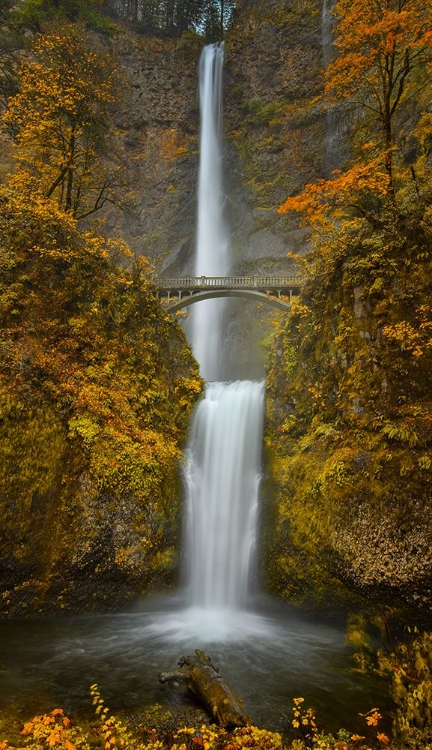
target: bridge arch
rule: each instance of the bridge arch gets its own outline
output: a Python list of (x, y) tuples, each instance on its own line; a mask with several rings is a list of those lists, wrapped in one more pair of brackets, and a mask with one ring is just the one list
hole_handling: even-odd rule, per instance
[(276, 296), (255, 290), (247, 289), (228, 289), (222, 290), (210, 289), (205, 291), (196, 292), (187, 296), (182, 297), (179, 299), (170, 300), (167, 305), (167, 310), (171, 312), (176, 312), (198, 302), (208, 299), (234, 297), (251, 299), (257, 302), (263, 302), (279, 309), (290, 310), (290, 303)]
[(289, 310), (293, 295), (299, 294), (304, 280), (300, 276), (283, 277), (254, 275), (256, 276), (208, 277), (204, 276), (194, 277), (190, 276), (175, 278), (155, 278), (154, 282), (161, 300), (166, 305), (166, 309), (173, 312), (177, 311), (203, 300), (225, 297), (245, 298), (263, 302), (277, 308)]

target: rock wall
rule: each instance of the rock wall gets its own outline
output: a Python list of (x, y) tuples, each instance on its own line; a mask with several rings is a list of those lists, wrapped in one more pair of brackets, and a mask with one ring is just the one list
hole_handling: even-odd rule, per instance
[(232, 30), (227, 43), (227, 68), (226, 127), (231, 153), (227, 160), (233, 202), (232, 219), (237, 268), (241, 271), (252, 268), (266, 272), (285, 273), (290, 269), (287, 252), (303, 253), (306, 243), (305, 234), (292, 219), (278, 215), (277, 210), (285, 198), (322, 172), (323, 121), (312, 102), (321, 89), (321, 36), (318, 3), (303, 3), (257, 2), (243, 14), (237, 27)]
[[(286, 254), (303, 252), (307, 246), (307, 235), (293, 219), (278, 215), (277, 209), (286, 197), (323, 170), (323, 152), (324, 121), (313, 101), (322, 86), (321, 63), (322, 54), (319, 4), (311, 0), (299, 3), (258, 2), (244, 6), (226, 40), (224, 84), (224, 150), (227, 220), (231, 230), (234, 274), (284, 274), (292, 272), (293, 264)], [(130, 210), (124, 214), (111, 210), (105, 218), (107, 233), (124, 235), (134, 252), (149, 256), (158, 272), (170, 276), (193, 274), (196, 215), (196, 189), (199, 155), (198, 63), (203, 41), (198, 36), (188, 33), (180, 40), (151, 39), (125, 31), (115, 43), (125, 72), (125, 96), (114, 115), (119, 134), (119, 145), (128, 176)], [(251, 301), (228, 300), (226, 306), (226, 327), (229, 344), (230, 377), (262, 377), (266, 354), (263, 344), (280, 314)]]
[[(224, 79), (224, 151), (228, 222), (231, 229), (234, 273), (290, 273), (293, 266), (286, 253), (303, 253), (307, 244), (307, 235), (292, 218), (278, 215), (277, 210), (286, 197), (323, 171), (324, 120), (313, 101), (322, 86), (322, 53), (320, 7), (318, 0), (295, 0), (289, 2), (255, 0), (240, 6), (236, 20), (227, 34)], [(125, 211), (108, 206), (94, 217), (98, 226), (110, 236), (124, 237), (134, 252), (149, 257), (158, 273), (175, 276), (193, 274), (196, 216), (196, 189), (199, 155), (198, 63), (203, 43), (198, 35), (188, 32), (177, 40), (152, 38), (125, 29), (108, 42), (116, 51), (124, 83), (112, 115), (117, 135), (117, 150), (126, 172), (124, 195)], [(231, 376), (236, 377), (258, 377), (264, 374), (265, 351), (261, 344), (269, 336), (275, 316), (271, 310), (249, 301), (227, 301), (227, 336), (231, 344)], [(6, 172), (11, 166), (11, 149), (0, 143), (0, 173)]]
[(126, 172), (128, 193), (127, 200), (128, 210), (123, 213), (111, 209), (105, 216), (105, 229), (110, 234), (124, 236), (134, 252), (148, 256), (160, 270), (176, 259), (180, 268), (187, 269), (193, 250), (192, 242), (195, 220), (195, 191), (197, 163), (197, 143), (199, 120), (197, 105), (197, 62), (200, 48), (193, 37), (184, 49), (179, 42), (149, 38), (125, 31), (115, 42), (120, 63), (124, 71), (125, 89), (113, 115), (118, 134), (118, 146)]
[[(252, 268), (264, 271), (287, 271), (287, 251), (301, 252), (305, 245), (304, 233), (289, 219), (278, 215), (277, 209), (285, 198), (323, 170), (323, 118), (313, 103), (322, 86), (322, 53), (319, 4), (312, 1), (286, 4), (275, 1), (265, 4), (260, 1), (248, 4), (227, 36), (224, 81), (224, 152), (228, 219), (232, 232), (235, 271), (242, 272)], [(189, 273), (195, 240), (196, 188), (199, 155), (198, 62), (203, 43), (200, 37), (190, 34), (177, 41), (152, 39), (125, 31), (116, 42), (120, 61), (125, 71), (125, 96), (114, 115), (132, 191), (132, 210), (124, 217), (108, 217), (109, 231), (122, 233), (137, 252), (147, 254), (157, 262), (158, 269), (170, 273)]]

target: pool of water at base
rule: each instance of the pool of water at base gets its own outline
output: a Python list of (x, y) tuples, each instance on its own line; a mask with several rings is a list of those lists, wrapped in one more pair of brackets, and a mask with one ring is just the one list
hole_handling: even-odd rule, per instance
[(194, 706), (184, 689), (158, 682), (158, 673), (174, 669), (180, 657), (201, 647), (210, 657), (222, 675), (242, 698), (249, 713), (257, 725), (279, 731), (292, 717), (292, 699), (300, 696), (305, 698), (304, 706), (313, 706), (322, 725), (331, 732), (343, 726), (352, 731), (364, 730), (364, 720), (358, 716), (376, 705), (384, 708), (389, 701), (385, 682), (376, 677), (353, 672), (352, 649), (346, 642), (344, 625), (303, 615), (292, 608), (262, 601), (252, 612), (213, 612), (184, 607), (178, 597), (156, 598), (139, 611), (114, 614), (0, 623), (0, 708), (14, 707), (24, 719), (60, 706), (71, 715), (89, 715), (92, 710), (89, 690), (90, 684), (97, 683), (105, 702), (113, 713), (139, 713), (155, 703), (176, 712)]

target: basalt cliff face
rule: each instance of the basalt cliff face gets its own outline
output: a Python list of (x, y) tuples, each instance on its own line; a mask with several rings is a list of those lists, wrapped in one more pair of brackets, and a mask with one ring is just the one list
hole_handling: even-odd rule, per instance
[[(309, 104), (322, 88), (322, 52), (319, 4), (313, 2), (285, 4), (255, 2), (244, 8), (226, 40), (224, 84), (224, 154), (228, 220), (231, 229), (234, 252), (234, 271), (287, 272), (287, 251), (303, 252), (305, 244), (304, 235), (292, 221), (276, 213), (286, 195), (297, 190), (307, 181), (322, 173), (324, 126), (322, 114)], [(187, 35), (176, 41), (151, 39), (126, 32), (116, 42), (125, 73), (126, 94), (115, 115), (132, 191), (131, 212), (116, 221), (111, 213), (108, 225), (111, 231), (121, 231), (134, 249), (153, 258), (159, 270), (169, 275), (192, 273), (195, 236), (199, 124), (198, 97), (198, 62), (203, 43), (197, 36)]]
[(118, 104), (113, 115), (118, 132), (118, 143), (126, 173), (128, 189), (128, 210), (124, 213), (110, 211), (105, 220), (107, 233), (123, 235), (135, 253), (149, 257), (159, 271), (167, 265), (167, 257), (178, 258), (179, 273), (186, 272), (192, 255), (195, 219), (195, 190), (198, 159), (198, 138), (199, 116), (197, 98), (197, 70), (198, 50), (194, 36), (185, 47), (171, 40), (160, 40), (125, 32), (115, 42), (124, 76), (124, 97)]
[[(315, 2), (271, 3), (254, 2), (243, 6), (225, 42), (224, 103), (224, 166), (226, 189), (226, 213), (231, 235), (234, 274), (290, 274), (294, 269), (287, 253), (303, 253), (307, 246), (307, 235), (294, 219), (278, 215), (277, 209), (286, 196), (323, 171), (325, 119), (312, 102), (322, 88), (322, 42), (319, 4)], [(193, 274), (196, 215), (196, 190), (199, 154), (198, 64), (203, 42), (195, 35), (186, 35), (176, 41), (151, 39), (126, 32), (115, 42), (125, 73), (126, 96), (114, 114), (130, 188), (130, 210), (123, 215), (111, 211), (106, 219), (107, 232), (124, 236), (134, 251), (150, 257), (158, 274), (173, 277)], [(230, 367), (233, 377), (263, 377), (266, 353), (260, 343), (271, 333), (274, 314), (250, 301), (230, 300), (227, 304), (227, 332), (230, 345)]]

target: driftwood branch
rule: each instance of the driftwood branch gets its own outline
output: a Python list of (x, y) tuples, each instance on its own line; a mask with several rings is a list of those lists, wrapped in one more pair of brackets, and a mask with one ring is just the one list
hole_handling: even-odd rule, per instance
[(183, 656), (178, 663), (179, 669), (174, 671), (161, 673), (158, 677), (161, 683), (170, 682), (183, 682), (191, 693), (202, 703), (215, 721), (223, 727), (230, 728), (249, 725), (253, 722), (246, 712), (242, 701), (220, 675), (208, 656), (202, 651), (196, 650), (194, 656)]
[(186, 680), (186, 676), (185, 672), (181, 672), (180, 670), (176, 670), (178, 671), (164, 672), (158, 675), (159, 682), (163, 683), (170, 682), (181, 682)]

